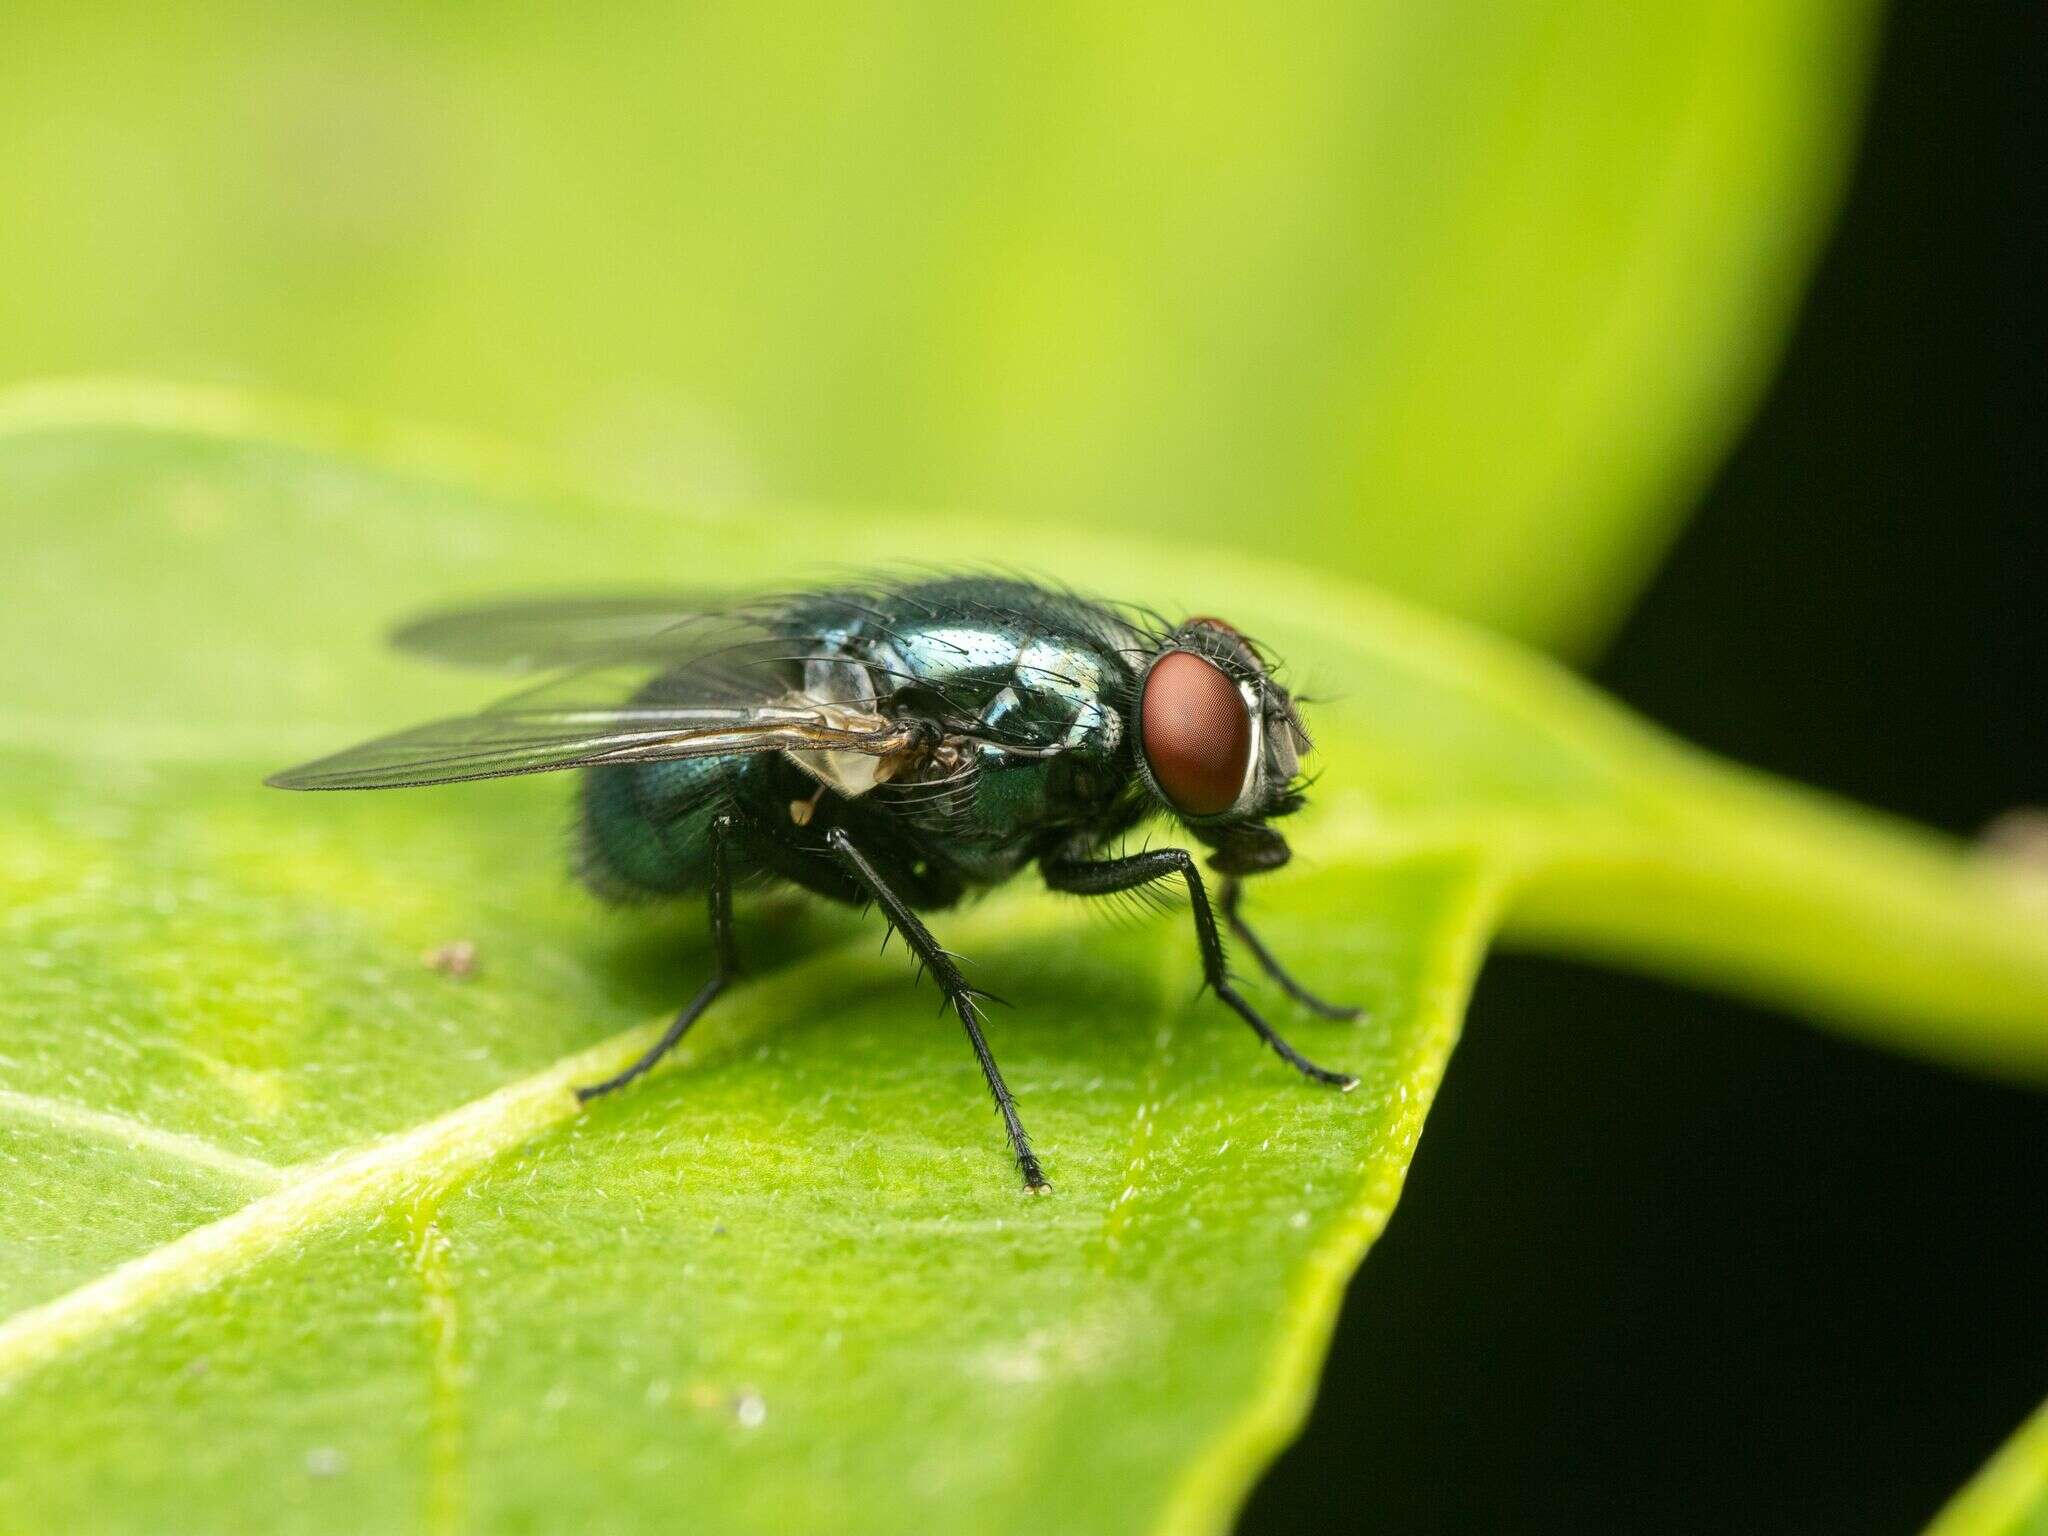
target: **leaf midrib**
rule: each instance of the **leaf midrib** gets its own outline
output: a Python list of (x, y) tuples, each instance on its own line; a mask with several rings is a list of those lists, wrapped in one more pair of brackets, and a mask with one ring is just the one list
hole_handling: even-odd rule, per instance
[[(268, 1175), (274, 1187), (239, 1209), (127, 1261), (84, 1285), (0, 1322), (0, 1391), (76, 1343), (174, 1294), (240, 1269), (293, 1236), (351, 1211), (387, 1208), (403, 1197), (430, 1198), (497, 1156), (579, 1112), (574, 1087), (612, 1075), (648, 1048), (666, 1021), (645, 1021), (421, 1124), (292, 1170), (246, 1160), (195, 1137), (150, 1128), (124, 1118), (28, 1095), (15, 1095), (47, 1121), (125, 1134), (196, 1166), (219, 1168), (245, 1162)], [(862, 957), (866, 941), (852, 935), (737, 993), (716, 1032), (678, 1047), (663, 1069), (681, 1067), (736, 1044), (754, 1030), (789, 1014), (788, 1003), (829, 978), (843, 985), (847, 966), (887, 969), (884, 956)], [(961, 917), (968, 938), (1049, 928), (1060, 913), (1047, 903), (994, 902)]]

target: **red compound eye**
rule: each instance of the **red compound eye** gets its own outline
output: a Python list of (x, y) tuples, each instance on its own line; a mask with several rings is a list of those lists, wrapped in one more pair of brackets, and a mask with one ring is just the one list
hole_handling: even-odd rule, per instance
[(1155, 782), (1172, 805), (1187, 816), (1212, 816), (1229, 810), (1242, 792), (1250, 766), (1253, 730), (1246, 703), (1236, 684), (1214, 664), (1190, 651), (1170, 651), (1159, 659), (1147, 674), (1140, 702), (1141, 747)]

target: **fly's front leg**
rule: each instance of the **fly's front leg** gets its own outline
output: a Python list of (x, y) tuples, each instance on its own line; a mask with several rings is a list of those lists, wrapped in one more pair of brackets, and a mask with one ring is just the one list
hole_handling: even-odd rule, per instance
[(1180, 875), (1187, 885), (1205, 978), (1209, 986), (1283, 1059), (1310, 1079), (1348, 1091), (1358, 1086), (1356, 1077), (1319, 1067), (1290, 1046), (1236, 990), (1229, 975), (1223, 946), (1199, 869), (1185, 849), (1161, 849), (1100, 861), (1064, 860), (1042, 861), (1041, 867), (1047, 886), (1053, 890), (1088, 896), (1117, 894)]
[(1324, 1018), (1349, 1021), (1364, 1018), (1364, 1010), (1357, 1007), (1330, 1003), (1296, 980), (1263, 943), (1239, 912), (1243, 884), (1236, 878), (1226, 876), (1222, 882), (1217, 903), (1231, 931), (1244, 944), (1270, 979), (1298, 1003)]
[(869, 894), (937, 982), (961, 1020), (1001, 1116), (1026, 1188), (1035, 1195), (1051, 1192), (1018, 1115), (1014, 1101), (982, 1033), (976, 990), (968, 983), (953, 960), (879, 870), (839, 827), (827, 833), (827, 842), (861, 887)]
[(653, 1068), (681, 1039), (737, 974), (738, 969), (733, 932), (729, 849), (742, 830), (736, 818), (728, 813), (713, 820), (709, 833), (711, 868), (708, 900), (714, 964), (713, 973), (696, 995), (680, 1010), (661, 1037), (638, 1060), (610, 1079), (576, 1089), (577, 1100), (585, 1102), (623, 1087)]

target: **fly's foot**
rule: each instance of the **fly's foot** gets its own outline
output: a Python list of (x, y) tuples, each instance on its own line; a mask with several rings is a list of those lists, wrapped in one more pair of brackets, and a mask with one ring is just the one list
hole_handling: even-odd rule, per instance
[(1295, 1063), (1311, 1080), (1345, 1093), (1353, 1092), (1359, 1085), (1360, 1079), (1354, 1075), (1322, 1068), (1304, 1060)]
[(1242, 1018), (1274, 1052), (1310, 1080), (1347, 1092), (1357, 1087), (1359, 1080), (1353, 1075), (1324, 1068), (1304, 1056), (1290, 1044), (1226, 980), (1214, 984), (1218, 996)]
[(1036, 1157), (1029, 1153), (1020, 1162), (1020, 1167), (1024, 1180), (1027, 1193), (1034, 1196), (1047, 1196), (1053, 1192), (1052, 1186), (1045, 1178)]

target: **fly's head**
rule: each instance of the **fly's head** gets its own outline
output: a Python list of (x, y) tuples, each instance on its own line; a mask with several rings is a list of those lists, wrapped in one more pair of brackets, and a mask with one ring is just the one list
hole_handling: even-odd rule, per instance
[(1221, 874), (1247, 875), (1279, 867), (1291, 857), (1288, 843), (1269, 823), (1303, 806), (1299, 759), (1312, 745), (1292, 698), (1272, 677), (1266, 657), (1233, 627), (1215, 618), (1196, 617), (1173, 629), (1149, 658), (1139, 682), (1136, 711), (1138, 768), (1149, 791), (1213, 850), (1208, 863)]

